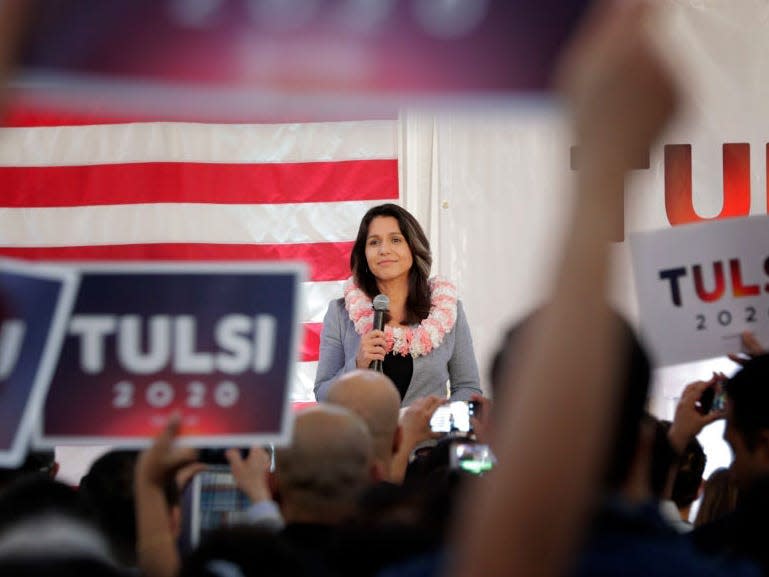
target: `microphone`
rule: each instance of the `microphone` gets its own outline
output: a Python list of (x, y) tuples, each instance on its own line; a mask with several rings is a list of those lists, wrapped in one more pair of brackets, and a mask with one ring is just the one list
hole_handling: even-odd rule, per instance
[[(373, 324), (373, 329), (382, 331), (384, 328), (384, 318), (385, 314), (389, 309), (389, 298), (383, 294), (378, 294), (373, 300), (374, 317)], [(369, 368), (381, 373), (383, 370), (383, 362), (380, 360), (374, 360), (371, 363)]]

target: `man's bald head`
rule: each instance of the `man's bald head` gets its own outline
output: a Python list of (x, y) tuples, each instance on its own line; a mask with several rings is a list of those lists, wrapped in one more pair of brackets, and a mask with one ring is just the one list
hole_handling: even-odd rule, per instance
[(352, 510), (360, 493), (372, 482), (373, 449), (371, 437), (367, 427), (360, 417), (341, 407), (319, 405), (302, 411), (296, 416), (291, 446), (276, 450), (276, 481), (287, 521), (304, 521), (326, 523), (335, 523)]
[(331, 404), (342, 406), (352, 411), (361, 417), (368, 427), (374, 441), (375, 458), (383, 465), (385, 472), (389, 474), (389, 468), (395, 446), (395, 436), (398, 429), (398, 422), (401, 398), (398, 391), (390, 379), (382, 373), (370, 370), (355, 370), (344, 375), (334, 382), (329, 389), (326, 401)]

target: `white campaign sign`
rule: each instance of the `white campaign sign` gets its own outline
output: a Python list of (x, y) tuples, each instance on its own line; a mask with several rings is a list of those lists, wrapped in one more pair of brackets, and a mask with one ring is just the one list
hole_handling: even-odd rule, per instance
[(636, 287), (639, 301), (641, 330), (659, 366), (664, 366), (719, 356), (740, 351), (740, 333), (747, 330), (756, 334), (761, 342), (769, 342), (769, 216), (755, 216), (746, 218), (728, 219), (630, 235)]

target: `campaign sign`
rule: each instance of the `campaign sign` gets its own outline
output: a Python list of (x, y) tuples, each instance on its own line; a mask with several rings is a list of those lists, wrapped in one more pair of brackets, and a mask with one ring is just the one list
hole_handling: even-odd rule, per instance
[(122, 446), (143, 446), (160, 431), (171, 414), (178, 412), (182, 419), (182, 444), (202, 446), (228, 446), (259, 443), (285, 443), (288, 437), (290, 388), (296, 358), (300, 304), (299, 284), (303, 278), (303, 267), (298, 264), (212, 264), (190, 265), (162, 263), (151, 265), (85, 265), (80, 268), (81, 280), (59, 360), (47, 395), (38, 443), (44, 446), (60, 444), (108, 444)]
[(641, 330), (659, 365), (664, 366), (720, 356), (741, 350), (740, 333), (751, 330), (763, 344), (769, 345), (769, 216), (753, 216), (748, 218), (728, 219), (675, 227), (671, 229), (633, 234), (630, 238), (636, 286), (640, 310)]
[(2, 260), (0, 264), (0, 466), (11, 468), (19, 466), (26, 456), (34, 421), (38, 418), (45, 387), (55, 365), (76, 283), (75, 275), (67, 271)]

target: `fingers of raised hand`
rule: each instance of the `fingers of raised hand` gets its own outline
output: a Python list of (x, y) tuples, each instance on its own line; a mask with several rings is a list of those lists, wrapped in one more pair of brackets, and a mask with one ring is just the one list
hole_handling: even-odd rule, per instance
[(744, 331), (741, 336), (742, 344), (744, 352), (750, 356), (758, 356), (764, 354), (766, 351), (753, 333), (749, 331)]
[(173, 473), (185, 466), (195, 462), (198, 456), (198, 451), (191, 447), (174, 447), (169, 453), (165, 461), (165, 466), (168, 473)]
[(233, 470), (241, 468), (244, 466), (244, 461), (241, 455), (239, 450), (234, 448), (230, 448), (225, 451), (225, 456), (230, 466)]
[(726, 418), (726, 412), (723, 410), (715, 410), (703, 416), (703, 418), (707, 424), (711, 423), (718, 420)]
[(695, 381), (685, 386), (682, 395), (682, 401), (685, 399), (692, 399), (697, 400), (706, 389), (714, 384), (715, 380), (712, 378), (707, 381)]
[(430, 396), (425, 398), (425, 409), (432, 415), (438, 407), (446, 403), (446, 400), (442, 398), (435, 395)]
[(184, 466), (194, 462), (197, 458), (197, 450), (190, 447), (175, 447), (173, 443), (179, 432), (181, 425), (181, 416), (176, 412), (170, 417), (163, 430), (159, 433), (150, 447), (142, 453), (137, 464), (137, 479), (142, 478), (155, 484), (162, 484), (169, 475), (173, 475)]
[(193, 462), (184, 466), (177, 471), (176, 476), (176, 484), (180, 493), (184, 491), (187, 486), (194, 476), (208, 468), (204, 463)]
[(255, 446), (250, 449), (248, 457), (248, 461), (250, 465), (259, 469), (260, 470), (265, 471), (269, 470), (271, 463), (271, 459), (269, 453), (262, 447)]

